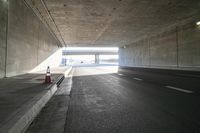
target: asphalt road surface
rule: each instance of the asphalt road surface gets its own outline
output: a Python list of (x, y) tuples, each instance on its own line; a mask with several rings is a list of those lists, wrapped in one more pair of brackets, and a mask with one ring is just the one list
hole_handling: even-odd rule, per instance
[(75, 68), (75, 71), (73, 79), (71, 94), (64, 132), (67, 133), (200, 133), (200, 94), (199, 96), (200, 82), (199, 77), (193, 77), (182, 75), (173, 75), (161, 74), (146, 72), (140, 72), (134, 71), (130, 72), (122, 71), (118, 73), (100, 73), (94, 74), (94, 70), (102, 72), (104, 68)]

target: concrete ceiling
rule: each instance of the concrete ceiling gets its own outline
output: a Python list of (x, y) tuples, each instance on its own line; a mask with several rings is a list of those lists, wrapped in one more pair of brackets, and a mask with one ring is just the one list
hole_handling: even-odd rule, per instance
[(200, 0), (26, 0), (28, 4), (32, 7), (35, 12), (42, 20), (52, 31), (63, 44), (65, 43), (68, 46), (121, 46), (129, 44), (146, 36), (154, 34), (160, 30), (174, 24), (186, 19), (195, 17), (198, 14), (200, 14)]

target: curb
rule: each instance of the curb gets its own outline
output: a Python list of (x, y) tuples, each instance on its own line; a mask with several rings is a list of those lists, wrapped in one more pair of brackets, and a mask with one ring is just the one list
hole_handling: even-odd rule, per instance
[(9, 133), (20, 133), (24, 132), (29, 125), (30, 125), (33, 120), (37, 115), (40, 111), (50, 99), (53, 95), (57, 89), (57, 85), (55, 84), (51, 86), (48, 91), (46, 91), (41, 97), (41, 94), (34, 97), (32, 102), (29, 104), (22, 107), (18, 110), (16, 115), (10, 119), (2, 128), (1, 126), (0, 132), (4, 133), (8, 132)]
[(69, 68), (67, 71), (58, 77), (58, 81), (51, 85), (48, 86), (43, 89), (48, 90), (35, 96), (30, 102), (18, 109), (12, 117), (1, 127), (0, 128), (0, 132), (3, 133), (21, 133), (25, 132), (34, 119), (40, 112), (42, 109), (47, 103), (55, 93), (57, 91), (58, 87), (64, 79), (70, 72), (72, 68)]

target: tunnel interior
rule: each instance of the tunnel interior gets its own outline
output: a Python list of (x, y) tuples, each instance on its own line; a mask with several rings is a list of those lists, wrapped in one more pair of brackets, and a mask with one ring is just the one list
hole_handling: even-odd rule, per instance
[(114, 0), (92, 1), (88, 0), (78, 1), (73, 1), (39, 0), (21, 0), (17, 1), (7, 0), (1, 0), (0, 7), (1, 5), (0, 14), (1, 19), (0, 24), (0, 52), (1, 50), (0, 74), (0, 78), (13, 76), (29, 72), (57, 50), (62, 47), (119, 47), (119, 66), (126, 67), (134, 67), (167, 69), (186, 70), (199, 71), (200, 61), (200, 51), (199, 38), (200, 32), (199, 23), (200, 19), (199, 12), (199, 0), (190, 1), (186, 0), (169, 0), (152, 2), (145, 0), (138, 1), (136, 0)]
[(0, 133), (98, 133), (194, 133), (200, 133), (200, 92), (199, 88), (200, 78), (200, 0), (79, 0), (0, 0)]

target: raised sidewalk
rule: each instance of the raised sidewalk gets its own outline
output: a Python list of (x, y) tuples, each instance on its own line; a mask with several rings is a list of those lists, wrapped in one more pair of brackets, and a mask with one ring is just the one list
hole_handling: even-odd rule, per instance
[(40, 111), (50, 99), (57, 89), (57, 85), (60, 84), (66, 75), (70, 72), (71, 68), (53, 68), (51, 76), (52, 80), (52, 84), (46, 84), (44, 83), (45, 71), (43, 71), (36, 73), (30, 73), (18, 76), (8, 78), (0, 79), (0, 133), (20, 133), (24, 131), (30, 124)]

